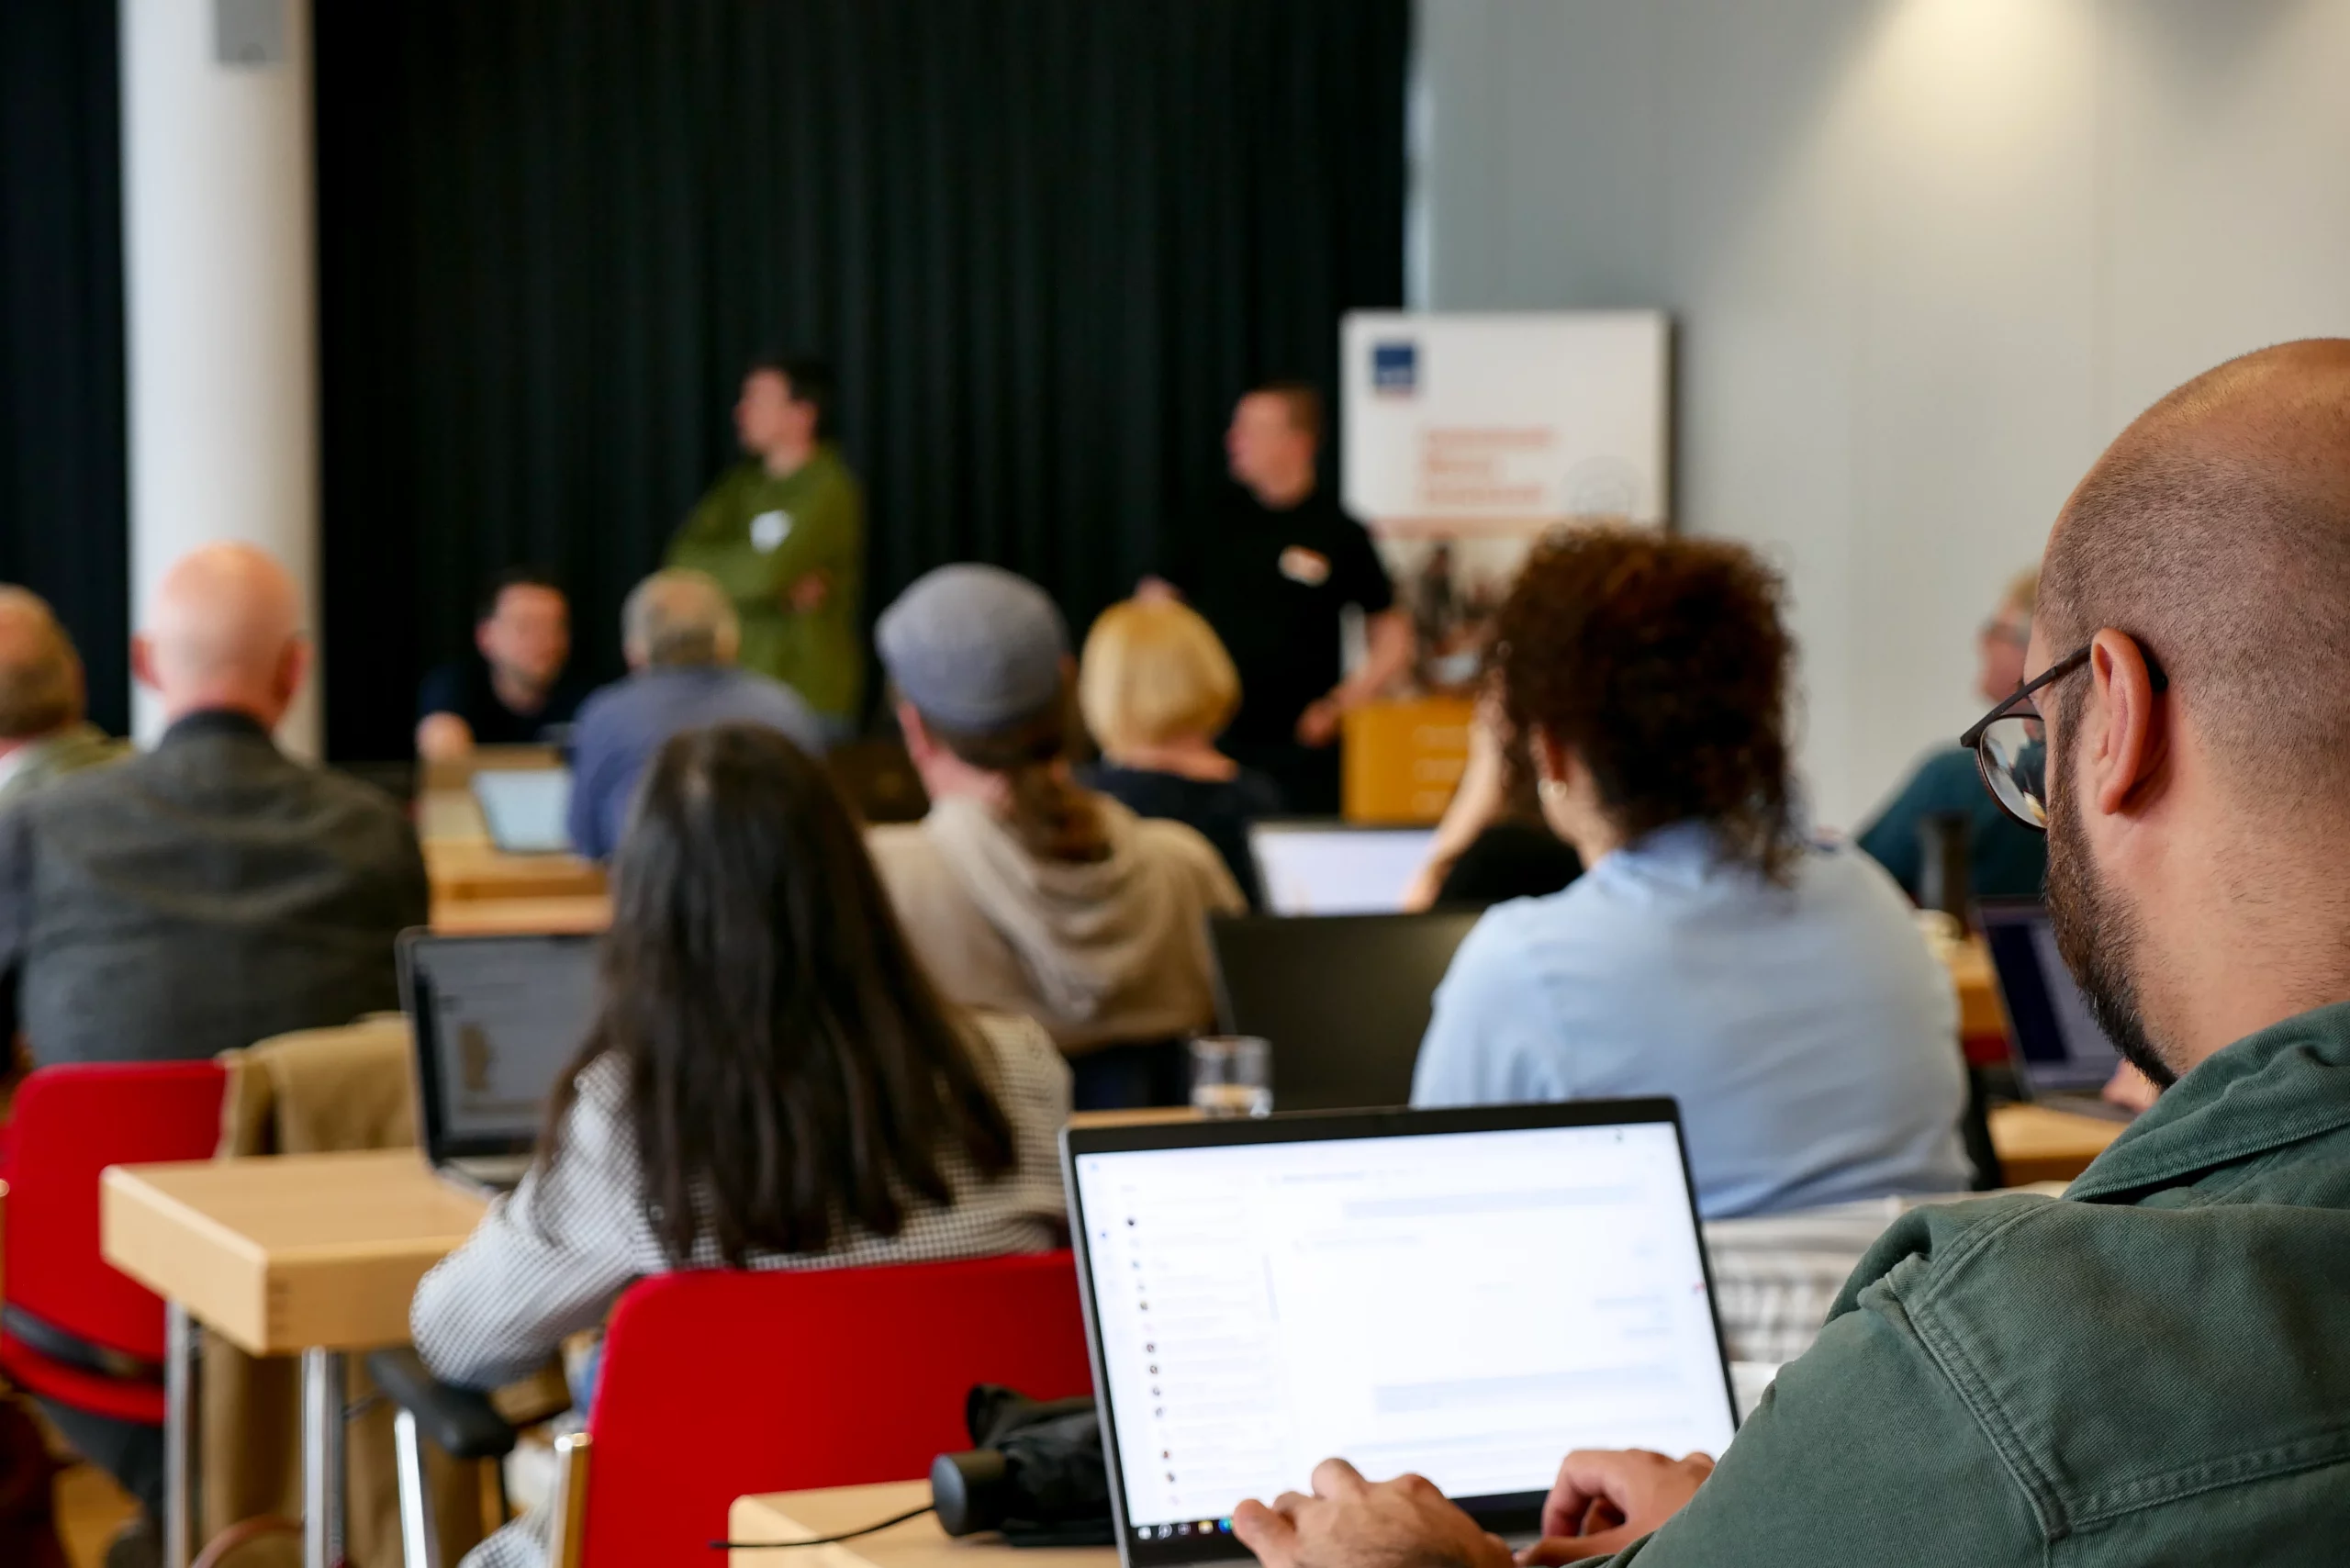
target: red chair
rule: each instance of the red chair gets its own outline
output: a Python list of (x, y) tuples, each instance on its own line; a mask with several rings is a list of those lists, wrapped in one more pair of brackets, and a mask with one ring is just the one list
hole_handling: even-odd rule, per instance
[[(0, 1370), (19, 1388), (66, 1406), (119, 1420), (161, 1426), (164, 1418), (165, 1311), (159, 1297), (102, 1260), (99, 1241), (99, 1177), (106, 1166), (211, 1158), (218, 1142), (225, 1070), (208, 1062), (86, 1065), (43, 1068), (28, 1076), (14, 1099), (1, 1280), (5, 1282), (5, 1310), (0, 1310)], [(100, 1372), (43, 1351), (49, 1332), (61, 1332), (95, 1350), (108, 1369)]]
[[(724, 1538), (730, 1506), (738, 1495), (921, 1478), (936, 1454), (968, 1448), (964, 1403), (974, 1383), (997, 1383), (1044, 1399), (1085, 1394), (1091, 1383), (1073, 1255), (1060, 1252), (955, 1262), (800, 1271), (685, 1271), (645, 1281), (626, 1293), (610, 1324), (586, 1432), (561, 1440), (550, 1568), (641, 1568), (711, 1562), (708, 1542)], [(412, 1564), (432, 1531), (411, 1490), (416, 1410), (434, 1400), (375, 1355), (378, 1383), (411, 1417), (400, 1426), (403, 1520)], [(496, 1447), (459, 1441), (478, 1454)]]

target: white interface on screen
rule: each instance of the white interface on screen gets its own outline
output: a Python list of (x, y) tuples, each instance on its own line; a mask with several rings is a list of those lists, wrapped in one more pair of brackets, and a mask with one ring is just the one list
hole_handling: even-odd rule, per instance
[(560, 853), (572, 847), (566, 825), (572, 782), (568, 769), (559, 767), (483, 771), (474, 775), (473, 789), (493, 840), (498, 848), (512, 853)]
[(1416, 1470), (1455, 1498), (1547, 1491), (1565, 1453), (1592, 1446), (1720, 1453), (1734, 1428), (1680, 1152), (1669, 1124), (1640, 1124), (1080, 1155), (1076, 1167), (1130, 1528), (1228, 1518), (1238, 1501), (1306, 1488), (1314, 1464), (1338, 1454), (1375, 1479)]
[(525, 1137), (535, 1130), (550, 1089), (584, 1042), (595, 1007), (594, 944), (574, 939), (501, 938), (485, 941), (443, 941), (420, 949), (415, 958), (429, 985), (442, 1090), (443, 1130), (455, 1138)]
[(1384, 830), (1329, 829), (1264, 826), (1251, 832), (1251, 842), (1269, 912), (1282, 915), (1390, 914), (1400, 911), (1409, 884), (1427, 859), (1433, 842), (1433, 829)]

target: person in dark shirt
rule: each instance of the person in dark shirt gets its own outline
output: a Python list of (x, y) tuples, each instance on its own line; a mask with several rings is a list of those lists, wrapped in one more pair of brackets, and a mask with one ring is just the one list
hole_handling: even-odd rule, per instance
[[(133, 671), (157, 699), (169, 726), (151, 750), (56, 780), (0, 813), (0, 1041), (22, 1034), (38, 1065), (202, 1060), (290, 1030), (335, 1025), (398, 1005), (395, 939), (429, 918), (429, 876), (411, 825), (391, 799), (347, 776), (286, 756), (271, 738), (301, 689), (310, 661), (296, 583), (278, 562), (249, 543), (214, 543), (185, 555), (162, 578), (133, 645)], [(73, 1445), (140, 1502), (141, 1512), (109, 1550), (108, 1562), (137, 1562), (152, 1551), (164, 1503), (164, 1445), (160, 1428), (52, 1401), (43, 1407)], [(71, 1366), (105, 1368), (107, 1354), (52, 1323), (10, 1329)]]
[(481, 599), (475, 630), (476, 655), (433, 669), (420, 685), (416, 743), (419, 756), (428, 761), (459, 760), (477, 746), (556, 744), (562, 740), (587, 689), (569, 675), (570, 631), (567, 601), (560, 587), (541, 572), (518, 566), (493, 577)]
[[(1925, 821), (1939, 816), (1964, 816), (1968, 823), (1970, 890), (1975, 896), (2040, 898), (2046, 875), (2046, 838), (2011, 820), (1984, 790), (1973, 752), (1955, 745), (1923, 758), (1890, 802), (1857, 837), (1861, 847), (1887, 869), (1914, 901), (1920, 897), (1924, 855), (1921, 830)], [(1980, 629), (1978, 694), (1995, 703), (2009, 696), (2021, 682), (2037, 597), (2037, 573), (2025, 573), (2011, 584), (1998, 612)]]
[(1097, 620), (1084, 645), (1078, 691), (1084, 718), (1104, 756), (1082, 775), (1085, 785), (1114, 798), (1140, 816), (1182, 822), (1198, 831), (1220, 854), (1252, 909), (1261, 908), (1261, 893), (1247, 834), (1249, 823), (1282, 812), (1281, 791), (1267, 775), (1241, 766), (1216, 747), (1216, 740), (1242, 700), (1234, 661), (1207, 622), (1189, 607), (1169, 600), (1136, 600), (1113, 606)]
[[(1174, 591), (1199, 611), (1222, 638), (1238, 671), (1243, 701), (1222, 742), (1233, 757), (1272, 777), (1294, 812), (1333, 814), (1339, 807), (1338, 731), (1345, 713), (1377, 698), (1410, 668), (1415, 633), (1369, 534), (1317, 482), (1316, 457), (1323, 422), (1321, 398), (1311, 386), (1277, 382), (1241, 397), (1225, 438), (1230, 471), (1237, 487), (1203, 524), (1173, 543), (1159, 576), (1143, 585), (1145, 597)], [(1368, 655), (1353, 675), (1341, 679), (1341, 616), (1349, 604), (1365, 613)]]
[(1546, 824), (1530, 778), (1511, 779), (1501, 735), (1506, 724), (1490, 694), (1471, 727), (1470, 755), (1460, 779), (1431, 844), (1429, 857), (1404, 896), (1405, 910), (1481, 909), (1521, 898), (1539, 898), (1561, 891), (1580, 876), (1584, 868), (1579, 854)]

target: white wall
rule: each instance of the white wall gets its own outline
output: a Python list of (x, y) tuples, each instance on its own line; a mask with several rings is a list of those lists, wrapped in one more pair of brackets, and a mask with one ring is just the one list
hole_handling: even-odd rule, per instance
[(2283, 338), (2350, 331), (2350, 14), (2344, 0), (1421, 0), (1418, 297), (1434, 308), (1664, 307), (1678, 320), (1678, 520), (1684, 528), (1751, 541), (1788, 572), (1806, 685), (1804, 765), (1821, 821), (1856, 826), (1924, 746), (1946, 742), (1975, 716), (1973, 633), (2010, 574), (2033, 561), (2067, 489), (2110, 436), (2163, 390), (2229, 355)]

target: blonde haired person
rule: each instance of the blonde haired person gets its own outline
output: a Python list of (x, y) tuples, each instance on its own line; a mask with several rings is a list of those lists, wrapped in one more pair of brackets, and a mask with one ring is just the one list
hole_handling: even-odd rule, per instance
[(1084, 647), (1079, 680), (1080, 708), (1103, 757), (1085, 773), (1083, 781), (1143, 817), (1181, 822), (1194, 828), (1216, 848), (1252, 909), (1262, 902), (1247, 837), (1249, 822), (1281, 812), (1281, 792), (1268, 776), (1241, 766), (1217, 748), (1217, 740), (1241, 704), (1239, 678), (1228, 652), (1204, 618), (1180, 601), (1135, 599), (1113, 605), (1094, 622)]

